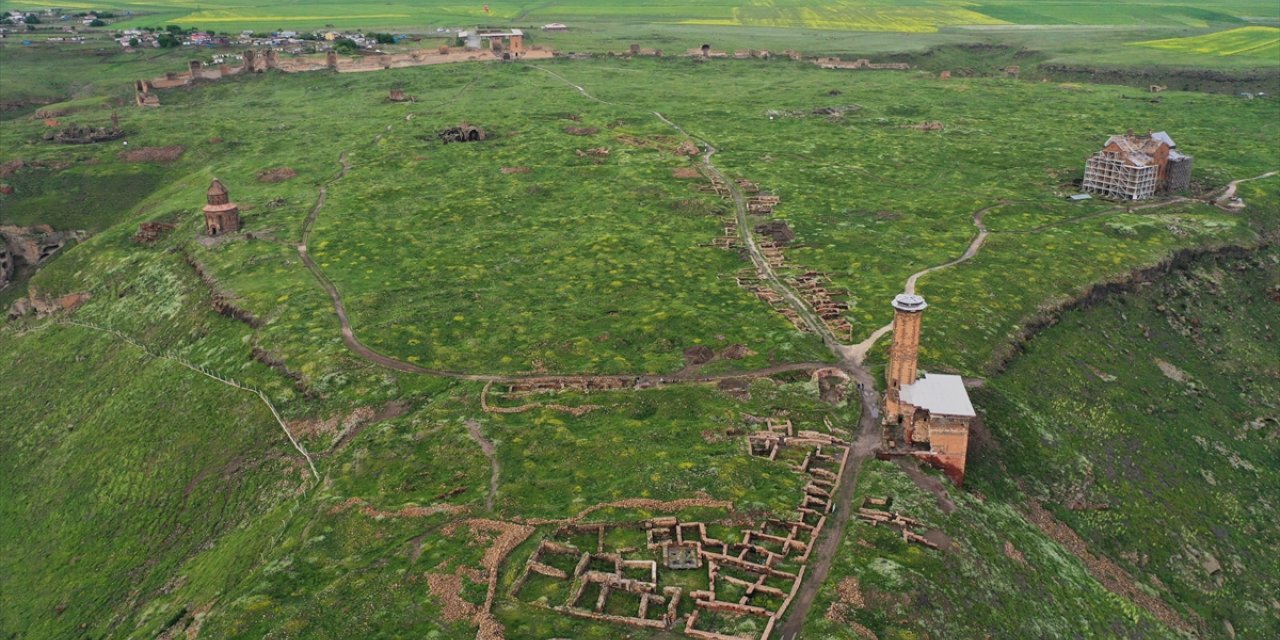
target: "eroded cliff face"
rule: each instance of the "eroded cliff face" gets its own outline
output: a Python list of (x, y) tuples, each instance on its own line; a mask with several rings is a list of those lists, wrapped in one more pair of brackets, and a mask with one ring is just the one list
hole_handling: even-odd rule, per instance
[(56, 231), (47, 225), (37, 225), (26, 227), (5, 225), (0, 227), (0, 290), (8, 285), (17, 269), (22, 265), (37, 266), (47, 260), (70, 241), (83, 239), (83, 231)]
[[(47, 261), (72, 240), (80, 241), (86, 235), (81, 231), (56, 231), (47, 225), (36, 225), (29, 227), (6, 225), (0, 227), (0, 291), (10, 286), (21, 268), (35, 268)], [(52, 297), (40, 294), (33, 288), (27, 297), (20, 298), (11, 305), (7, 314), (10, 319), (34, 313), (39, 317), (46, 317), (60, 310), (71, 311), (89, 299), (89, 293), (76, 293), (58, 297)]]
[(8, 252), (7, 244), (0, 241), (0, 289), (7, 287), (12, 277), (14, 265), (12, 256)]

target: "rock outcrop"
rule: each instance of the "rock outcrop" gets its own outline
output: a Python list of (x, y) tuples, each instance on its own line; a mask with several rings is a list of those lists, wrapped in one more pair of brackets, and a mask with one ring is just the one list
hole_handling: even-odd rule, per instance
[(6, 225), (0, 227), (0, 289), (7, 287), (20, 265), (37, 266), (50, 258), (70, 241), (83, 239), (84, 235), (83, 231), (56, 231), (47, 225), (36, 225), (29, 227)]

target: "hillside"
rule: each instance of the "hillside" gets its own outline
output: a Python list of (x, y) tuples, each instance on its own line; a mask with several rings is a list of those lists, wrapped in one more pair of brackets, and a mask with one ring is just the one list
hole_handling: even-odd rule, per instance
[[(852, 528), (807, 628), (818, 637), (858, 637), (858, 624), (882, 638), (936, 633), (943, 637), (1174, 637), (1178, 627), (1201, 637), (1268, 638), (1280, 629), (1273, 602), (1277, 586), (1275, 506), (1276, 398), (1280, 397), (1280, 351), (1275, 338), (1280, 255), (1274, 248), (1253, 254), (1234, 251), (1188, 258), (1173, 268), (1062, 314), (1059, 323), (1032, 338), (1021, 355), (974, 393), (985, 423), (963, 491), (883, 461), (865, 467), (854, 504), (868, 497), (892, 496), (894, 507), (935, 527), (950, 544), (946, 554), (930, 554), (883, 529), (861, 524)], [(1029, 588), (1045, 596), (1028, 602), (1022, 595)]]

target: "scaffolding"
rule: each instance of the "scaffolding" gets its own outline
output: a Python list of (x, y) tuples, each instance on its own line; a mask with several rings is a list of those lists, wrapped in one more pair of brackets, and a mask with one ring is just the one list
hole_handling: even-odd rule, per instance
[(1162, 131), (1139, 136), (1131, 133), (1110, 136), (1102, 149), (1088, 158), (1081, 187), (1083, 191), (1114, 199), (1139, 200), (1162, 194), (1177, 192), (1189, 188), (1193, 158), (1178, 151), (1176, 143), (1168, 133)]
[(1137, 200), (1150, 197), (1155, 194), (1159, 168), (1157, 164), (1148, 164), (1144, 166), (1136, 166), (1121, 154), (1102, 151), (1091, 156), (1087, 162), (1082, 187), (1084, 191), (1112, 198)]
[(1167, 173), (1164, 191), (1170, 193), (1176, 193), (1190, 188), (1190, 180), (1193, 162), (1193, 157), (1175, 152), (1171, 152), (1167, 168)]

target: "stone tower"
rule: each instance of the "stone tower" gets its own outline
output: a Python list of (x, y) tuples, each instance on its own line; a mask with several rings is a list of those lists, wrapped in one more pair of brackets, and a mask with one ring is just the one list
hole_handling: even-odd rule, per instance
[(892, 302), (895, 312), (893, 323), (893, 335), (886, 375), (886, 419), (900, 414), (899, 390), (915, 382), (917, 378), (917, 365), (922, 313), (927, 306), (923, 297), (915, 294), (898, 294)]
[(229, 201), (229, 193), (223, 184), (216, 177), (212, 182), (207, 192), (207, 204), (203, 209), (207, 235), (215, 236), (237, 232), (240, 228), (238, 205)]

